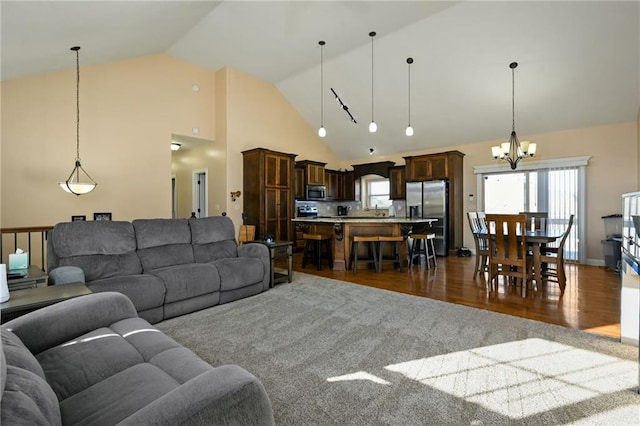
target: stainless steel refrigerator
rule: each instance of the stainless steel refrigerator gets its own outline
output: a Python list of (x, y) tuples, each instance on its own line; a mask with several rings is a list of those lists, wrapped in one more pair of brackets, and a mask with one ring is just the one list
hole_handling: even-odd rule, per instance
[(406, 187), (406, 207), (407, 217), (422, 218), (435, 218), (438, 222), (433, 222), (431, 228), (426, 230), (436, 233), (435, 244), (436, 254), (440, 256), (448, 256), (448, 181), (442, 180), (437, 181), (413, 182), (407, 182)]

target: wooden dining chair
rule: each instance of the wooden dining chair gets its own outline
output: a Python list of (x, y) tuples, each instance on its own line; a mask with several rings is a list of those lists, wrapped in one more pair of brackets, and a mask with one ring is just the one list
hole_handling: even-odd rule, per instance
[[(541, 275), (542, 275), (543, 282), (553, 281), (558, 283), (562, 294), (564, 293), (566, 286), (566, 275), (564, 261), (564, 246), (573, 224), (574, 218), (573, 214), (570, 216), (567, 228), (563, 234), (557, 247), (546, 247), (541, 253), (540, 259), (543, 266)], [(548, 266), (554, 266), (551, 268)]]
[(497, 289), (499, 276), (520, 279), (525, 293), (532, 276), (532, 257), (528, 255), (525, 229), (527, 222), (527, 216), (523, 214), (516, 215), (504, 214), (486, 214), (489, 236), (488, 240), (489, 246), (489, 277), (491, 282)]
[[(546, 230), (548, 223), (548, 212), (521, 212), (518, 214), (525, 214), (527, 217), (527, 230)], [(531, 229), (531, 225), (533, 222), (533, 229)]]
[(486, 236), (480, 236), (479, 233), (486, 232), (486, 215), (481, 219), (478, 212), (468, 212), (467, 214), (469, 223), (472, 233), (474, 239), (476, 260), (473, 278), (475, 279), (478, 273), (479, 272), (483, 274), (488, 271), (488, 261), (489, 253), (488, 240)]

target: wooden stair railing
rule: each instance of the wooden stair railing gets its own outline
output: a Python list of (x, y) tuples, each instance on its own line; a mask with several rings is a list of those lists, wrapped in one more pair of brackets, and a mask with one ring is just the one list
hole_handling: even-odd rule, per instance
[[(47, 232), (53, 229), (53, 226), (32, 226), (28, 227), (0, 228), (0, 259), (2, 259), (2, 263), (9, 263), (4, 259), (8, 259), (8, 254), (15, 252), (17, 248), (21, 248), (29, 253), (29, 261), (31, 265), (40, 265), (42, 271), (46, 271), (46, 250)], [(35, 247), (35, 242), (32, 246), (32, 234), (40, 234), (39, 239), (39, 247)], [(13, 250), (5, 252), (6, 240), (10, 241), (13, 240)], [(34, 256), (32, 248), (39, 249), (40, 257)], [(26, 251), (24, 245), (26, 242)]]

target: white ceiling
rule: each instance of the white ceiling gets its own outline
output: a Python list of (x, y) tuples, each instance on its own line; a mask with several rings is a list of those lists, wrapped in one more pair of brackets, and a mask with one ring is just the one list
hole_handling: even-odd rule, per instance
[[(516, 127), (519, 136), (636, 120), (640, 104), (640, 3), (635, 1), (533, 2), (335, 1), (311, 2), (237, 1), (1, 1), (1, 71), (3, 80), (75, 67), (69, 48), (81, 44), (81, 65), (92, 64), (162, 52), (216, 71), (228, 65), (276, 85), (314, 130), (320, 125), (320, 40), (327, 41), (324, 51), (324, 124), (329, 135), (323, 140), (343, 160), (363, 158), (372, 147), (380, 155), (509, 137), (511, 126), (511, 71), (508, 64), (514, 60), (520, 64), (515, 73)], [(374, 135), (367, 131), (372, 111), (370, 30), (378, 33), (374, 40), (374, 114), (379, 130)], [(406, 57), (415, 58), (411, 70), (411, 121), (416, 134), (409, 138), (404, 135), (408, 114), (408, 73)], [(330, 87), (337, 91), (359, 123), (354, 125), (332, 99)]]

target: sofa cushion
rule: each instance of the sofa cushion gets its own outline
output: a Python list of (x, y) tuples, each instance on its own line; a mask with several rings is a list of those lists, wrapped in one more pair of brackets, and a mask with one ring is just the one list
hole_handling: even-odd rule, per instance
[(193, 244), (205, 244), (223, 241), (226, 240), (235, 240), (235, 230), (234, 225), (230, 218), (226, 216), (211, 216), (213, 217), (199, 218), (192, 218), (188, 221), (191, 231)]
[(144, 271), (148, 271), (164, 267), (190, 263), (194, 263), (193, 249), (191, 245), (191, 233), (187, 219), (139, 219), (132, 222), (134, 227), (138, 250), (137, 253), (142, 265)]
[(220, 276), (221, 291), (228, 291), (262, 282), (266, 274), (269, 275), (271, 271), (266, 271), (263, 264), (259, 258), (228, 258), (214, 261), (213, 263), (218, 269)]
[(238, 256), (237, 251), (237, 243), (232, 240), (224, 240), (226, 241), (215, 242), (204, 244), (193, 244), (194, 257), (196, 262), (201, 263), (211, 262), (218, 259), (227, 258), (235, 258)]
[(98, 279), (116, 277), (142, 273), (142, 266), (136, 253), (132, 252), (133, 253), (109, 255), (87, 255), (62, 258), (59, 259), (59, 266), (71, 266), (79, 268), (84, 272), (85, 282), (93, 281)]
[(138, 274), (142, 272), (142, 267), (136, 253), (136, 241), (132, 224), (124, 221), (76, 221), (78, 222), (58, 223), (51, 232), (48, 261), (50, 270), (60, 266), (74, 266), (82, 269), (85, 275), (85, 281), (91, 281), (97, 279), (133, 274)]
[(149, 271), (149, 273), (159, 277), (165, 283), (166, 293), (164, 303), (166, 304), (210, 293), (216, 292), (220, 290), (220, 278), (217, 270), (212, 264), (195, 263), (161, 268)]
[(52, 237), (50, 241), (54, 248), (57, 256), (61, 258), (88, 255), (105, 255), (130, 253), (136, 251), (136, 241), (132, 224), (124, 221), (75, 221), (56, 224), (51, 232)]
[(217, 217), (195, 218), (189, 219), (189, 225), (191, 229), (193, 246), (195, 261), (200, 263), (213, 261), (222, 258), (234, 258), (238, 256), (237, 249), (237, 243), (235, 239), (235, 232), (233, 223), (230, 218), (223, 216), (215, 216)]
[(2, 328), (1, 335), (2, 347), (2, 351), (5, 358), (5, 362), (9, 365), (29, 371), (37, 375), (43, 379), (46, 379), (44, 372), (37, 360), (21, 341), (20, 338), (8, 329)]
[(138, 274), (97, 280), (87, 283), (87, 287), (94, 293), (101, 292), (113, 291), (121, 293), (127, 296), (132, 302), (138, 312), (159, 307), (163, 305), (166, 291), (163, 281), (154, 275), (150, 274)]
[(135, 231), (135, 235), (138, 249), (143, 249), (174, 244), (191, 244), (191, 233), (187, 219), (137, 219), (132, 222)]
[(55, 394), (44, 378), (44, 372), (33, 355), (22, 343), (19, 338), (3, 327), (2, 332), (2, 349), (0, 353), (2, 368), (2, 399), (0, 405), (0, 424), (51, 425), (61, 425), (61, 419), (58, 401)]

